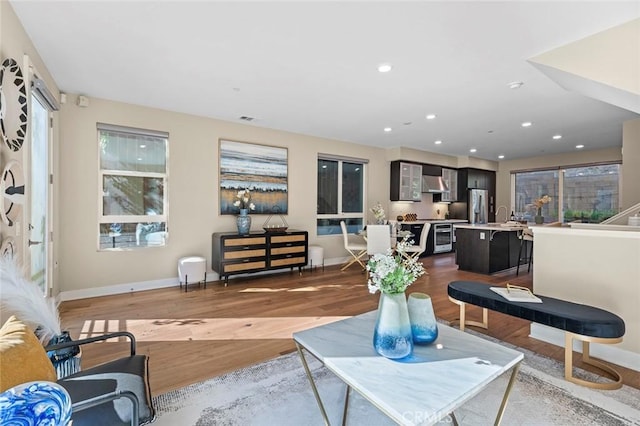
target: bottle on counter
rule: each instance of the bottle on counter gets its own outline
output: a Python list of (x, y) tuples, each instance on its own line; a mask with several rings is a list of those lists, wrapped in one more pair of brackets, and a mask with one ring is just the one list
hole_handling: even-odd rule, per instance
[(514, 210), (513, 212), (512, 210), (511, 215), (509, 220), (512, 221), (516, 221), (516, 217), (514, 213)]

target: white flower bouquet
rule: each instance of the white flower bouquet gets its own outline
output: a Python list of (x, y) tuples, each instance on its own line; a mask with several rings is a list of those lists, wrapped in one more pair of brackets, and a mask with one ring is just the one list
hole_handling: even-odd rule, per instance
[(398, 243), (396, 249), (396, 255), (393, 255), (391, 250), (385, 254), (375, 254), (368, 262), (366, 268), (369, 272), (368, 286), (370, 293), (375, 293), (379, 291), (386, 294), (394, 294), (403, 293), (409, 285), (416, 281), (418, 277), (424, 274), (424, 270), (423, 265), (413, 258), (403, 256), (404, 248), (409, 244), (406, 237), (403, 241)]
[(251, 193), (249, 189), (245, 189), (238, 192), (236, 196), (237, 200), (233, 204), (238, 207), (242, 210), (243, 209), (255, 210), (255, 204), (251, 202)]

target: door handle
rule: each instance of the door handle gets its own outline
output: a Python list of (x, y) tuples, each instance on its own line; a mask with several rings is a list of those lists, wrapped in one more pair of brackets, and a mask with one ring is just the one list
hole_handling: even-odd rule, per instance
[(42, 243), (42, 241), (33, 241), (29, 239), (28, 241), (28, 245), (29, 247), (33, 245), (43, 244)]

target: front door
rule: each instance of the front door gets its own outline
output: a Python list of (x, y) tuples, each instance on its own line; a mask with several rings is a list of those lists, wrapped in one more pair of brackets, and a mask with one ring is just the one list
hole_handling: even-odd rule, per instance
[(50, 111), (36, 92), (32, 90), (31, 103), (31, 112), (30, 175), (30, 214), (28, 230), (28, 240), (30, 259), (30, 268), (31, 280), (40, 287), (45, 295), (49, 295), (51, 286), (49, 269), (49, 241), (47, 237), (49, 229), (49, 176), (50, 172), (49, 161), (49, 147), (51, 138)]

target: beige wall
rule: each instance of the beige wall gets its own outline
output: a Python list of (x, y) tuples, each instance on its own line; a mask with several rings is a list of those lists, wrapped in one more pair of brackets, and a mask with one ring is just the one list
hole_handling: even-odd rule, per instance
[(626, 209), (640, 202), (640, 119), (625, 122), (623, 128), (623, 145), (622, 152), (623, 156), (622, 179), (622, 201), (621, 205), (622, 209)]
[[(11, 58), (15, 59), (20, 66), (24, 77), (29, 80), (33, 71), (46, 82), (55, 97), (59, 99), (59, 92), (57, 86), (14, 12), (9, 2), (4, 0), (0, 0), (0, 60)], [(19, 256), (19, 261), (25, 263), (28, 237), (28, 217), (29, 211), (23, 205), (20, 221), (20, 226), (15, 225), (10, 227), (0, 222), (0, 235), (2, 239), (10, 237), (15, 240)], [(29, 171), (28, 167), (29, 159), (29, 151), (28, 144), (26, 141), (21, 150), (12, 153), (3, 142), (0, 147), (0, 171), (11, 160), (19, 161), (24, 166), (26, 194), (29, 195)], [(52, 172), (55, 181), (57, 178), (57, 170), (59, 162), (58, 151), (53, 149)], [(57, 125), (58, 114), (54, 112), (54, 130), (52, 146), (56, 146), (58, 142)], [(53, 290), (54, 294), (58, 293), (57, 282), (57, 272), (54, 268), (52, 272)], [(51, 227), (51, 231), (56, 232), (60, 222), (56, 220)], [(52, 193), (52, 200), (54, 211), (57, 207), (57, 197)], [(27, 142), (30, 138), (30, 127), (26, 139)], [(53, 262), (57, 262), (57, 257), (54, 257)]]
[[(609, 361), (638, 370), (640, 355), (640, 312), (637, 307), (640, 300), (640, 233), (631, 231), (545, 227), (532, 228), (535, 236), (533, 272), (533, 290), (538, 294), (593, 306), (608, 310), (620, 316), (625, 321), (626, 331), (623, 342), (614, 346), (605, 345), (610, 349), (617, 348), (635, 353), (634, 362), (624, 362), (625, 356), (618, 360), (608, 356), (604, 358)], [(608, 349), (603, 345), (594, 345), (600, 349)], [(598, 356), (595, 349), (593, 355)]]
[[(556, 167), (560, 166), (622, 160), (622, 156), (620, 148), (610, 148), (610, 149), (587, 151), (580, 151), (573, 153), (543, 156), (504, 161), (499, 162), (499, 168), (496, 175), (496, 200), (497, 206), (503, 205), (508, 207), (510, 211), (513, 210), (510, 191), (511, 191), (511, 172), (518, 170)], [(635, 162), (636, 168), (640, 167), (640, 159)]]
[[(382, 149), (296, 134), (97, 99), (91, 99), (89, 108), (75, 106), (75, 97), (70, 95), (61, 112), (61, 196), (62, 238), (60, 242), (60, 277), (63, 291), (67, 291), (166, 279), (177, 279), (177, 261), (180, 256), (199, 254), (207, 258), (210, 271), (211, 233), (235, 230), (234, 216), (220, 216), (218, 202), (218, 138), (278, 146), (288, 148), (289, 182), (289, 213), (286, 219), (291, 228), (309, 231), (310, 243), (325, 247), (325, 258), (341, 257), (345, 254), (340, 236), (317, 237), (315, 233), (316, 209), (316, 166), (318, 152), (368, 159), (370, 163), (366, 177), (367, 205), (381, 199), (388, 206), (389, 194), (389, 164)], [(121, 125), (169, 132), (169, 241), (167, 247), (115, 252), (97, 252), (98, 179), (97, 122)], [(260, 229), (267, 216), (253, 215), (253, 229)]]

